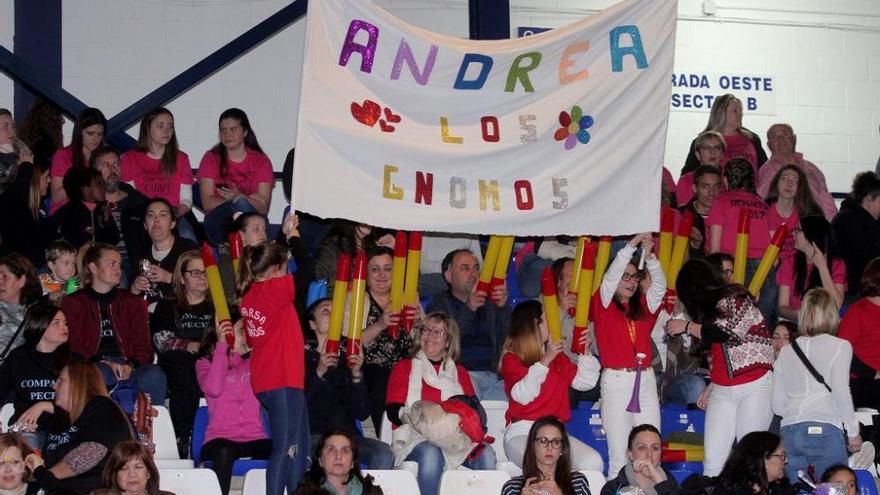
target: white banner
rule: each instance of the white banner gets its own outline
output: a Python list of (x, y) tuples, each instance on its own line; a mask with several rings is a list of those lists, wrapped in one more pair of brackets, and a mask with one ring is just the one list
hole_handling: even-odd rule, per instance
[(656, 230), (659, 224), (661, 171), (669, 107), (677, 6), (674, 0), (627, 0), (593, 16), (549, 32), (514, 40), (474, 41), (442, 36), (403, 22), (366, 0), (322, 0), (310, 2), (293, 180), (293, 202), (296, 209), (327, 218), (345, 218), (373, 225), (410, 230), (527, 235), (583, 234), (619, 235)]

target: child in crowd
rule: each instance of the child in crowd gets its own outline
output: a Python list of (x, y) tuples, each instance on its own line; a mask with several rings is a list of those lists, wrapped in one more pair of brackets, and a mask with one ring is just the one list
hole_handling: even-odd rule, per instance
[(304, 475), (310, 442), (308, 414), (304, 392), (304, 375), (305, 345), (299, 318), (293, 304), (295, 293), (293, 276), (286, 273), (287, 253), (282, 246), (268, 241), (246, 248), (242, 258), (238, 282), (238, 293), (241, 298), (241, 310), (248, 339), (253, 349), (251, 369), (251, 383), (255, 394), (268, 413), (273, 445), (267, 472), (267, 495), (281, 495), (285, 489), (292, 494)]
[(80, 288), (80, 282), (77, 277), (76, 250), (68, 241), (60, 240), (52, 243), (46, 250), (48, 273), (41, 273), (39, 277), (44, 295), (48, 295), (53, 299), (59, 299), (65, 294), (69, 294)]

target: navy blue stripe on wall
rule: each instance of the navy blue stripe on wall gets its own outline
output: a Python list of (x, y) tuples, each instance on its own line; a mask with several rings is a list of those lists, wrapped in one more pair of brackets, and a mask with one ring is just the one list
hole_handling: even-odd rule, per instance
[(510, 11), (509, 0), (469, 0), (469, 24), (470, 38), (474, 40), (489, 40), (508, 39), (510, 36)]
[[(50, 84), (60, 86), (62, 81), (62, 0), (14, 0), (14, 53), (38, 71), (40, 78)], [(20, 122), (30, 106), (34, 96), (25, 88), (16, 82), (14, 93), (14, 115)]]

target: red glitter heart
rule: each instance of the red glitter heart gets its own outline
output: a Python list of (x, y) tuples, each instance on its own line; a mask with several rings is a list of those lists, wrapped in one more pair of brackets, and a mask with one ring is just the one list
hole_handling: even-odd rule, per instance
[(359, 122), (370, 127), (373, 127), (379, 119), (381, 112), (381, 107), (376, 103), (370, 100), (364, 100), (363, 105), (361, 105), (356, 102), (352, 102), (350, 107), (352, 116)]
[(392, 123), (399, 123), (401, 120), (401, 116), (397, 114), (395, 114), (390, 110), (391, 109), (387, 107), (385, 108), (384, 109), (384, 114), (387, 121), (387, 122)]
[(393, 132), (395, 131), (395, 127), (391, 126), (392, 125), (386, 123), (384, 119), (380, 119), (379, 121), (380, 127), (383, 132)]

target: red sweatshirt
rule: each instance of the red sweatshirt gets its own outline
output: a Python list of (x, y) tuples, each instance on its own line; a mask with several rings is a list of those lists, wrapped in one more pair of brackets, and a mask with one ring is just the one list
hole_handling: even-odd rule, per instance
[[(409, 385), (409, 378), (412, 367), (412, 359), (408, 358), (397, 363), (392, 370), (388, 383), (386, 397), (386, 404), (406, 404), (407, 396)], [(458, 381), (462, 388), (464, 395), (471, 396), (476, 396), (474, 388), (467, 370), (458, 363), (456, 366), (457, 371)], [(438, 403), (442, 402), (441, 394), (440, 390), (430, 386), (423, 381), (422, 386), (422, 391), (420, 400), (426, 400)], [(439, 363), (434, 367), (439, 371)]]
[(254, 282), (242, 299), (241, 310), (248, 338), (253, 349), (253, 356), (251, 362), (251, 381), (254, 393), (258, 393), (287, 387), (304, 389), (304, 341), (299, 319), (293, 304), (295, 293), (293, 275), (287, 275), (260, 282)]
[(852, 345), (853, 351), (856, 357), (875, 370), (880, 370), (880, 305), (873, 303), (867, 298), (862, 298), (849, 306), (839, 328), (838, 337), (849, 341)]
[(535, 420), (543, 416), (550, 415), (566, 423), (571, 417), (568, 399), (568, 389), (577, 373), (578, 369), (564, 353), (558, 354), (550, 364), (549, 370), (537, 396), (527, 404), (518, 403), (512, 397), (512, 388), (527, 376), (530, 367), (525, 366), (515, 354), (508, 352), (502, 356), (501, 365), (501, 374), (504, 381), (505, 391), (509, 399), (509, 404), (505, 417), (507, 425), (516, 420)]

